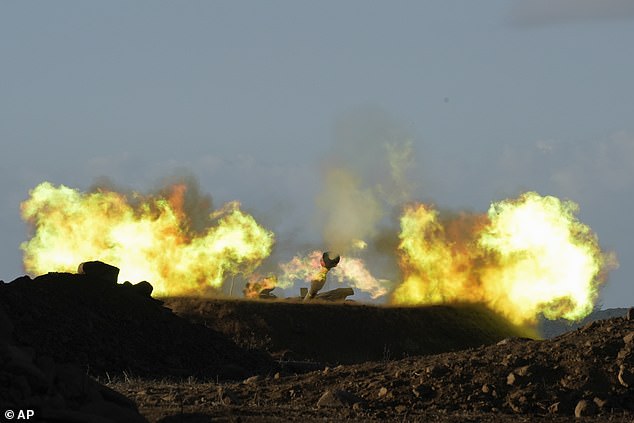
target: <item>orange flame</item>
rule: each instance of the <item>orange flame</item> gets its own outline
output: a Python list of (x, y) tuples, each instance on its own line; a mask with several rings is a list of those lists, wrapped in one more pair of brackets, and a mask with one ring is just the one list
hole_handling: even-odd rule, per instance
[(576, 220), (577, 205), (569, 201), (563, 202), (554, 197), (543, 197), (529, 191), (515, 200), (506, 200), (492, 205), (487, 215), (480, 216), (463, 214), (443, 221), (435, 209), (418, 203), (407, 207), (401, 219), (400, 249), (404, 281), (394, 292), (392, 302), (399, 304), (429, 304), (461, 301), (485, 303), (517, 323), (532, 322), (540, 312), (550, 318), (580, 319), (591, 311), (608, 269), (616, 265), (615, 256), (601, 252), (597, 239), (588, 226)]
[(120, 280), (140, 281), (145, 280), (151, 281), (157, 295), (193, 294), (221, 286), (227, 274), (248, 274), (269, 255), (273, 244), (273, 234), (257, 224), (253, 217), (241, 211), (238, 202), (229, 203), (208, 217), (206, 230), (194, 234), (183, 207), (186, 185), (174, 185), (169, 196), (144, 197), (138, 194), (133, 194), (134, 206), (125, 195), (110, 191), (83, 193), (62, 185), (56, 187), (45, 181), (30, 192), (30, 198), (21, 204), (22, 217), (34, 226), (34, 236), (22, 245), (25, 271), (36, 274), (51, 271), (76, 271), (78, 263), (89, 260), (101, 260), (120, 267)]
[(255, 298), (259, 298), (262, 291), (267, 290), (271, 290), (277, 287), (277, 277), (271, 274), (266, 277), (261, 277), (260, 275), (254, 274), (249, 279), (243, 291), (244, 297), (253, 299)]

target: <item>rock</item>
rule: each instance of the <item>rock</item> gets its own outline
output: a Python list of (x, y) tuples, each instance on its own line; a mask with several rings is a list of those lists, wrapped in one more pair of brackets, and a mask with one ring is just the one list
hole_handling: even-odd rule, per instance
[(512, 411), (519, 414), (520, 413), (521, 413), (524, 411), (522, 407), (518, 404), (516, 402), (510, 401), (509, 400), (508, 404)]
[(244, 380), (243, 383), (249, 385), (254, 385), (261, 379), (259, 375), (255, 375)]
[(634, 332), (631, 332), (629, 333), (623, 337), (623, 340), (626, 345), (634, 344)]
[(343, 407), (344, 404), (340, 400), (334, 393), (334, 392), (330, 390), (326, 390), (319, 399), (317, 403), (317, 408), (323, 408), (325, 407), (330, 408)]
[(626, 318), (628, 320), (634, 320), (634, 306), (627, 311)]
[(517, 375), (516, 377), (515, 373), (512, 372), (507, 375), (507, 385), (514, 385), (517, 381)]
[(528, 376), (531, 372), (531, 367), (530, 365), (527, 365), (520, 367), (517, 368), (512, 372), (519, 376), (523, 376), (521, 377)]
[(94, 277), (111, 283), (116, 285), (119, 272), (119, 268), (105, 263), (100, 261), (88, 261), (80, 264), (77, 273), (80, 274), (84, 274), (88, 276)]
[(626, 365), (621, 364), (619, 368), (619, 372), (617, 377), (620, 384), (626, 388), (634, 385), (634, 378), (632, 374), (625, 366)]
[(523, 391), (519, 390), (515, 390), (508, 396), (507, 403), (510, 408), (516, 413), (524, 413), (527, 411), (528, 401), (527, 397), (524, 395)]
[(357, 402), (359, 403), (354, 403), (352, 409), (358, 412), (359, 411), (361, 411), (367, 408), (367, 403), (363, 402)]
[(360, 397), (348, 391), (342, 390), (331, 390), (329, 389), (324, 392), (320, 398), (317, 403), (317, 407), (323, 408), (324, 407), (334, 407), (353, 406), (356, 404), (360, 404), (364, 405), (365, 401)]
[(517, 360), (517, 358), (515, 355), (511, 354), (508, 354), (502, 359), (501, 364), (504, 366), (509, 366)]
[(593, 400), (594, 404), (598, 407), (599, 410), (603, 410), (608, 404), (608, 400), (597, 397), (596, 396)]
[(386, 397), (388, 393), (388, 389), (384, 387), (382, 387), (379, 389), (378, 396), (380, 398)]
[(132, 285), (133, 290), (141, 295), (150, 298), (153, 291), (153, 287), (150, 283), (146, 281), (143, 281), (136, 284)]
[(556, 402), (551, 405), (548, 408), (549, 413), (554, 414), (559, 414), (560, 410), (561, 404), (560, 402)]
[(405, 413), (407, 411), (408, 407), (404, 405), (400, 404), (402, 405), (398, 405), (394, 408), (396, 413), (401, 414)]
[(595, 404), (586, 400), (580, 400), (577, 404), (574, 411), (575, 417), (580, 418), (578, 417), (592, 416), (596, 413)]

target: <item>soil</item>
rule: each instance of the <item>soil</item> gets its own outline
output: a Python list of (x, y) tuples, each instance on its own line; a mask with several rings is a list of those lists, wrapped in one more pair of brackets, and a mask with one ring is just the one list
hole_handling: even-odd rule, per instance
[(494, 343), (506, 337), (519, 336), (537, 336), (535, 330), (515, 326), (483, 306), (475, 304), (461, 304), (421, 307), (384, 307), (350, 302), (338, 303), (314, 301), (306, 303), (299, 301), (271, 300), (264, 301), (191, 298), (164, 298), (164, 304), (178, 315), (192, 322), (201, 324), (228, 337), (245, 349), (263, 349), (279, 361), (300, 361), (332, 366), (381, 360), (391, 360), (410, 356), (434, 354)]
[(492, 345), (448, 353), (350, 365), (341, 365), (303, 374), (280, 373), (252, 377), (238, 382), (220, 384), (191, 381), (180, 383), (163, 382), (152, 384), (141, 381), (116, 383), (111, 386), (135, 400), (146, 417), (153, 421), (226, 421), (383, 421), (568, 421), (578, 415), (578, 421), (609, 421), (630, 422), (634, 419), (633, 360), (634, 319), (617, 318), (594, 323), (551, 340), (540, 341), (521, 338), (509, 338)]
[[(31, 280), (28, 276), (0, 286), (0, 403), (4, 407), (37, 404), (46, 421), (138, 421), (183, 422), (231, 421), (253, 422), (312, 421), (424, 421), (473, 422), (564, 421), (603, 421), (630, 422), (634, 420), (634, 315), (597, 321), (549, 340), (532, 339), (534, 331), (515, 327), (480, 306), (468, 305), (416, 308), (391, 308), (352, 304), (304, 304), (279, 301), (249, 301), (179, 298), (157, 300), (149, 296), (145, 285), (114, 284), (85, 275), (51, 273)], [(81, 381), (82, 388), (71, 391), (63, 378)], [(32, 376), (46, 369), (50, 377), (44, 381)]]

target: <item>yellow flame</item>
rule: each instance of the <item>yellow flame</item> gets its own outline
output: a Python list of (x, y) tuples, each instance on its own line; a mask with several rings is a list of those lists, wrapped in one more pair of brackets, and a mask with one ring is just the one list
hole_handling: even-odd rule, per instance
[(591, 311), (600, 285), (604, 280), (607, 268), (616, 264), (614, 256), (602, 253), (597, 238), (588, 227), (576, 219), (577, 204), (530, 192), (514, 200), (506, 200), (492, 205), (487, 216), (459, 214), (443, 221), (435, 209), (421, 204), (407, 206), (401, 219), (400, 250), (404, 281), (394, 292), (392, 302), (404, 304), (439, 303), (461, 301), (485, 303), (517, 323), (533, 321), (541, 311), (548, 318), (580, 319)]
[(124, 195), (110, 191), (83, 193), (62, 185), (56, 187), (46, 181), (30, 191), (30, 198), (21, 204), (22, 217), (34, 226), (34, 236), (23, 244), (25, 271), (36, 274), (52, 271), (75, 271), (79, 263), (89, 260), (102, 260), (120, 268), (119, 280), (150, 281), (158, 295), (167, 295), (200, 293), (209, 287), (220, 288), (227, 274), (249, 273), (269, 255), (273, 244), (273, 234), (257, 224), (253, 217), (241, 211), (237, 202), (229, 203), (209, 217), (208, 228), (198, 233), (194, 233), (182, 208), (185, 185), (174, 185), (170, 197), (144, 197), (136, 193), (131, 201)]

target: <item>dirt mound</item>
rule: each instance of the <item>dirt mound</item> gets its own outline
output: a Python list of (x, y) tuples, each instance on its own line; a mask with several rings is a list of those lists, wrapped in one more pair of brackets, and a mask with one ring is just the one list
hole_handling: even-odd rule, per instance
[(8, 422), (14, 418), (18, 420), (72, 422), (98, 421), (103, 423), (114, 422), (141, 423), (147, 420), (139, 414), (136, 404), (119, 393), (89, 378), (80, 367), (67, 364), (56, 363), (50, 356), (37, 356), (32, 348), (16, 346), (13, 337), (13, 324), (0, 306), (0, 413)]
[[(329, 368), (301, 375), (277, 374), (271, 377), (253, 377), (240, 383), (208, 384), (155, 385), (138, 393), (138, 387), (118, 385), (117, 389), (128, 393), (138, 401), (143, 411), (151, 420), (201, 422), (212, 417), (227, 421), (313, 421), (487, 421), (491, 422), (544, 421), (570, 421), (571, 416), (579, 416), (581, 421), (631, 422), (634, 416), (634, 320), (616, 318), (589, 324), (585, 327), (550, 340), (540, 341), (521, 338), (509, 338), (492, 345), (463, 351), (391, 361), (375, 362)], [(166, 403), (161, 399), (168, 392), (178, 392), (181, 409), (177, 414), (166, 412)]]
[(223, 335), (201, 325), (193, 324), (175, 315), (159, 301), (148, 296), (148, 284), (118, 284), (84, 274), (50, 273), (31, 280), (26, 276), (7, 284), (0, 284), (0, 302), (15, 326), (14, 336), (18, 344), (32, 348), (39, 355), (47, 355), (60, 362), (77, 364), (92, 376), (109, 377), (124, 373), (128, 375), (157, 378), (169, 376), (195, 376), (211, 378), (239, 378), (270, 369), (273, 363), (265, 353), (244, 350)]
[(231, 338), (241, 347), (264, 349), (278, 359), (320, 362), (330, 365), (358, 363), (369, 361), (396, 359), (416, 355), (425, 355), (458, 350), (494, 343), (506, 337), (534, 335), (534, 333), (512, 325), (483, 306), (466, 304), (449, 306), (411, 307), (385, 307), (365, 305), (354, 303), (334, 304), (326, 302), (299, 303), (283, 301), (217, 300), (195, 298), (164, 298), (165, 305), (181, 316), (193, 322), (200, 323)]

